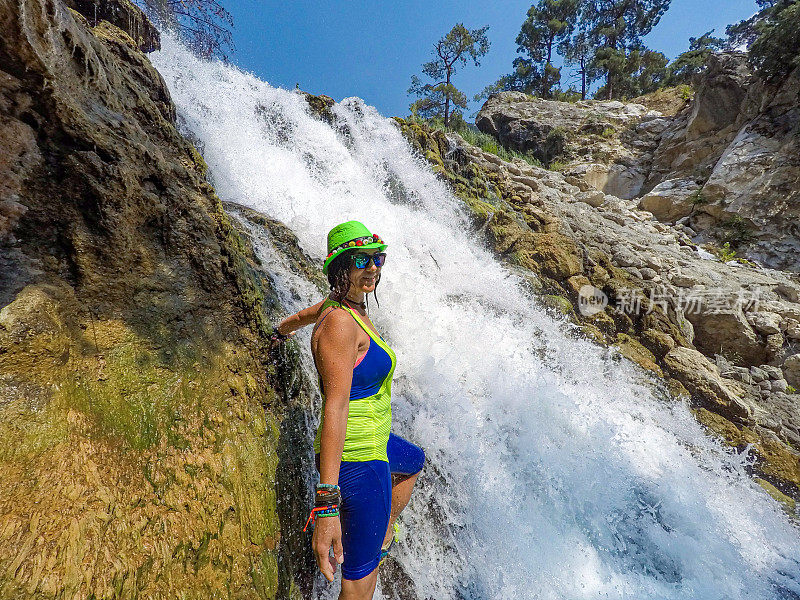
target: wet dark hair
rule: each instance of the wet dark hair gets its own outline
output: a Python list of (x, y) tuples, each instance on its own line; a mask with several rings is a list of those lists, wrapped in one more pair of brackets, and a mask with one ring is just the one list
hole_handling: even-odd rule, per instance
[[(342, 252), (333, 259), (328, 267), (327, 276), (331, 291), (330, 298), (338, 302), (342, 302), (348, 293), (351, 283), (349, 275), (352, 262), (352, 256), (355, 252), (355, 249)], [(373, 293), (377, 307), (379, 305), (376, 293), (380, 278), (380, 274), (378, 274), (375, 284), (375, 289)], [(368, 306), (368, 294), (365, 299)]]

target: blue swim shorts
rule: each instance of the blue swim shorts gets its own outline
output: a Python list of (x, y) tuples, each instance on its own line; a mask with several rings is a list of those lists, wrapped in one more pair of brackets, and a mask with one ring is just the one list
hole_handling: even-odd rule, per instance
[(422, 469), (425, 459), (424, 451), (419, 447), (409, 442), (403, 438), (391, 433), (387, 444), (387, 453), (391, 474), (397, 474), (410, 475), (418, 473)]
[[(391, 475), (396, 473), (410, 475), (420, 471), (424, 463), (424, 453), (422, 449), (398, 436), (391, 434), (386, 448), (389, 463), (378, 460), (359, 462), (342, 461), (340, 467), (339, 482), (342, 498), (340, 513), (344, 559), (342, 566), (342, 577), (349, 580), (358, 580), (370, 574), (379, 564), (381, 547), (387, 530), (391, 507)], [(319, 467), (319, 455), (317, 455), (317, 467)]]

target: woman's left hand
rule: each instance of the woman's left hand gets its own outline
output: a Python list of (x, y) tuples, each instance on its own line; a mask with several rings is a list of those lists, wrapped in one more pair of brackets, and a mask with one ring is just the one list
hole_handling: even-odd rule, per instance
[[(319, 569), (329, 582), (333, 582), (336, 566), (344, 561), (343, 554), (341, 524), (339, 516), (331, 517), (318, 517), (315, 522), (315, 526), (312, 541), (312, 547)], [(334, 556), (330, 556), (330, 548), (333, 548)]]

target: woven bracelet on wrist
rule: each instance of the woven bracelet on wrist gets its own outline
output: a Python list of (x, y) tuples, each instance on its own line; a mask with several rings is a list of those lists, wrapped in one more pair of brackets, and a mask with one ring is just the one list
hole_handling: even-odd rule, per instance
[(341, 496), (339, 492), (327, 492), (317, 491), (315, 498), (315, 505), (316, 507), (334, 504), (341, 504)]
[(329, 484), (317, 484), (315, 491), (315, 506), (319, 507), (324, 505), (335, 504), (337, 505), (341, 503), (341, 497), (339, 485)]

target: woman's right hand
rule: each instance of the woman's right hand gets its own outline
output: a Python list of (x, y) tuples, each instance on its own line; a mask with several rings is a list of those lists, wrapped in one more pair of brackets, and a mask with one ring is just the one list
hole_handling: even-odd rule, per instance
[[(343, 554), (341, 524), (339, 516), (319, 517), (315, 520), (315, 526), (312, 539), (312, 547), (319, 569), (329, 582), (333, 581), (337, 565), (343, 563)], [(329, 556), (331, 547), (334, 552), (334, 557)]]
[(270, 344), (270, 350), (274, 349), (286, 341), (287, 341), (297, 333), (294, 331), (284, 335), (276, 328), (274, 333), (270, 336), (269, 340)]

